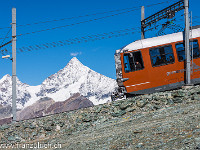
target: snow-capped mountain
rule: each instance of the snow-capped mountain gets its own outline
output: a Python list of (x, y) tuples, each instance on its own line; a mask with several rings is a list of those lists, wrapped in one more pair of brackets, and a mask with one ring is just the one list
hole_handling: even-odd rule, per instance
[[(12, 78), (9, 74), (5, 75), (1, 80), (0, 78), (0, 104), (4, 105), (9, 104), (13, 103), (12, 102)], [(21, 109), (24, 105), (31, 97), (30, 92), (29, 94), (29, 90), (28, 92), (27, 89), (29, 86), (29, 85), (22, 83), (17, 77), (16, 81), (17, 79), (17, 108)]]
[(75, 93), (81, 93), (81, 95), (85, 96), (96, 105), (97, 104), (104, 103), (110, 100), (110, 95), (114, 90), (114, 89), (117, 85), (114, 79), (109, 78), (96, 72), (85, 66), (75, 57), (70, 60), (70, 62), (63, 69), (59, 71), (55, 74), (47, 78), (42, 84), (40, 90), (40, 92), (36, 93), (38, 97), (39, 96), (45, 96), (50, 97), (56, 101), (62, 101), (68, 98)]
[[(75, 93), (79, 93), (84, 96), (88, 98), (95, 105), (103, 103), (110, 101), (110, 95), (114, 90), (117, 85), (115, 80), (107, 77), (96, 72), (85, 66), (75, 57), (70, 60), (70, 61), (65, 67), (56, 73), (47, 78), (41, 85), (37, 86), (30, 86), (21, 82), (17, 78), (17, 104), (18, 108), (26, 107), (34, 103), (38, 100), (43, 97), (49, 97), (56, 101), (63, 101), (69, 98)], [(12, 83), (11, 76), (5, 75), (0, 81), (0, 104), (11, 104), (12, 100)]]

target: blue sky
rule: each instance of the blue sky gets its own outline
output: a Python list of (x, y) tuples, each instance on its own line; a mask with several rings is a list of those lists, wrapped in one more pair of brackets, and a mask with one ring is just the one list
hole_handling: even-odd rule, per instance
[[(116, 79), (114, 56), (115, 50), (120, 48), (136, 40), (140, 39), (140, 35), (138, 27), (140, 27), (140, 6), (144, 5), (145, 6), (158, 3), (157, 0), (95, 0), (72, 0), (10, 0), (1, 0), (0, 11), (0, 28), (9, 27), (11, 22), (11, 11), (12, 7), (16, 7), (17, 11), (17, 25), (32, 24), (37, 22), (81, 16), (89, 14), (97, 14), (92, 16), (68, 19), (46, 23), (35, 24), (35, 25), (17, 27), (17, 35), (41, 30), (51, 28), (68, 25), (69, 24), (75, 24), (70, 26), (38, 33), (20, 36), (17, 37), (17, 48), (21, 48), (21, 47), (60, 41), (97, 34), (113, 32), (129, 28), (136, 28), (135, 33), (124, 36), (110, 38), (101, 40), (84, 42), (76, 44), (61, 46), (45, 49), (21, 52), (17, 53), (17, 76), (21, 81), (30, 85), (39, 85), (49, 76), (55, 73), (67, 65), (71, 58), (75, 56), (85, 65), (97, 72), (112, 78)], [(10, 60), (2, 59), (0, 57), (0, 78), (7, 74), (12, 74), (12, 64)], [(146, 17), (168, 6), (174, 2), (170, 1), (160, 0), (159, 2), (169, 2), (145, 8), (145, 15)], [(198, 11), (200, 0), (190, 0), (190, 10), (195, 17), (199, 16)], [(99, 18), (126, 11), (133, 7), (137, 7), (137, 10), (110, 17), (99, 19), (85, 23), (76, 24), (76, 23), (92, 20)], [(5, 28), (0, 30), (0, 38), (4, 38), (9, 29)], [(156, 30), (147, 32), (147, 37), (155, 36), (158, 31)], [(200, 18), (196, 18), (193, 23), (195, 26), (199, 24)], [(124, 9), (123, 11), (116, 11), (111, 13), (98, 14), (100, 13), (115, 10), (119, 10)], [(183, 14), (183, 10), (177, 16), (178, 19), (184, 19), (179, 15)], [(11, 40), (11, 33), (8, 33), (9, 37), (4, 42)], [(5, 47), (11, 52), (11, 45), (9, 45)], [(176, 23), (184, 26), (184, 22), (180, 21)], [(2, 43), (2, 39), (0, 39), (0, 44)]]

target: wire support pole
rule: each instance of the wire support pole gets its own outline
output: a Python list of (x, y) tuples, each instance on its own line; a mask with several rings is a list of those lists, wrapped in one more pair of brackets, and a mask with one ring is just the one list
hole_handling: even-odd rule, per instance
[(16, 8), (12, 8), (12, 112), (13, 116), (12, 120), (13, 118), (12, 122), (15, 123), (16, 121)]
[[(141, 8), (141, 23), (145, 18), (145, 9), (143, 5)], [(145, 32), (143, 26), (141, 26), (141, 39), (144, 39), (145, 37)]]
[(186, 86), (192, 85), (191, 84), (191, 68), (190, 64), (191, 66), (190, 57), (189, 42), (189, 14), (188, 10), (189, 4), (189, 0), (184, 0), (184, 6), (185, 12), (184, 10), (185, 16), (185, 48), (186, 64)]

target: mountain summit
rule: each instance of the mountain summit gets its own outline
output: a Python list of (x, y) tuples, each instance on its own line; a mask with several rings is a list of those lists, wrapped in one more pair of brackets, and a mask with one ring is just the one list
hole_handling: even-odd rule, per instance
[(67, 65), (73, 64), (73, 65), (77, 64), (78, 65), (84, 65), (75, 57), (73, 57), (69, 62)]
[[(74, 56), (65, 67), (54, 74), (45, 79), (41, 85), (35, 86), (30, 86), (21, 82), (17, 78), (17, 104), (18, 108), (23, 108), (24, 106), (28, 106), (34, 103), (38, 100), (44, 97), (48, 97), (53, 99), (55, 101), (63, 101), (71, 97), (75, 93), (79, 93), (87, 98), (92, 101), (94, 105), (101, 104), (111, 100), (110, 95), (111, 93), (117, 85), (115, 80), (107, 77), (96, 72), (85, 66)], [(12, 79), (10, 75), (5, 75), (0, 81), (0, 104), (6, 105), (7, 104), (11, 105), (12, 93)]]
[(110, 95), (113, 90), (114, 92), (114, 88), (117, 86), (115, 80), (107, 77), (96, 72), (85, 66), (75, 57), (74, 56), (64, 68), (53, 75), (49, 77), (42, 83), (41, 87), (40, 92), (37, 93), (38, 96), (45, 96), (53, 98), (56, 101), (63, 101), (63, 100), (68, 98), (75, 93), (81, 93), (81, 95), (85, 96), (90, 100), (96, 105), (97, 104), (104, 103), (110, 100)]

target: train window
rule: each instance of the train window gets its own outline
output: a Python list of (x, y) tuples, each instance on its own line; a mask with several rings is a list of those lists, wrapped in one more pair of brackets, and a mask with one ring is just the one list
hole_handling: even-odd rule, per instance
[[(178, 43), (177, 45), (176, 43), (176, 48), (178, 56), (178, 59), (180, 62), (185, 60), (185, 47), (184, 49), (185, 45), (184, 43)], [(191, 51), (193, 46), (193, 58), (199, 58), (200, 56), (200, 54), (198, 42), (197, 40), (193, 40), (195, 41), (190, 41), (190, 49)], [(192, 52), (191, 55), (192, 57)]]
[(150, 49), (150, 55), (153, 68), (154, 67), (164, 65), (170, 64), (174, 63), (174, 57), (172, 47), (173, 46), (170, 45), (166, 46), (158, 47)]
[(144, 67), (141, 53), (140, 51), (136, 51), (138, 52), (126, 53), (124, 55), (124, 65), (125, 71), (126, 73), (135, 71), (143, 69)]
[(131, 71), (129, 59), (129, 55), (124, 55), (124, 62), (125, 72), (130, 72)]

